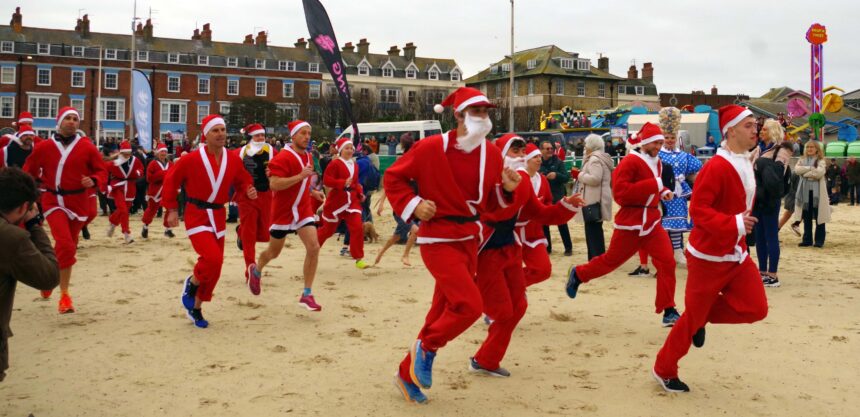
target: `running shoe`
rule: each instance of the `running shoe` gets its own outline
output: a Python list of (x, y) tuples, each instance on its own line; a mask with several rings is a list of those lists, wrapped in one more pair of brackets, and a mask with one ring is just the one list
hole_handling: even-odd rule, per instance
[(91, 237), (90, 233), (87, 226), (84, 226), (81, 231), (82, 236), (84, 240), (89, 240)]
[(190, 311), (194, 308), (197, 289), (198, 289), (198, 285), (193, 284), (191, 281), (191, 275), (186, 280), (181, 298), (182, 303), (185, 309)]
[(403, 380), (397, 373), (394, 378), (394, 384), (401, 393), (406, 401), (421, 404), (425, 404), (428, 400), (426, 396), (416, 384)]
[(300, 298), (299, 305), (306, 308), (311, 311), (321, 311), (322, 307), (318, 304), (316, 302), (313, 295), (309, 295), (305, 296), (304, 295)]
[(411, 379), (419, 386), (428, 389), (432, 386), (432, 366), (437, 352), (426, 351), (422, 347), (421, 340), (417, 339), (410, 347), (410, 359), (411, 357), (410, 369)]
[(778, 279), (778, 278), (770, 276), (765, 276), (762, 281), (764, 286), (767, 287), (775, 288), (776, 287), (780, 287), (780, 283)]
[(483, 320), (486, 325), (490, 325), (495, 321), (489, 315), (485, 314), (484, 315)]
[(579, 279), (576, 274), (575, 266), (572, 265), (569, 270), (568, 275), (568, 280), (566, 284), (566, 291), (568, 296), (572, 299), (576, 297), (579, 285), (582, 283)]
[(254, 295), (259, 295), (261, 292), (261, 274), (257, 268), (257, 264), (253, 263), (248, 266), (246, 280), (251, 293)]
[(680, 317), (680, 315), (676, 309), (671, 307), (664, 310), (664, 315), (662, 321), (662, 327), (673, 327)]
[(657, 381), (665, 391), (675, 393), (689, 392), (690, 391), (689, 387), (678, 378), (665, 379), (661, 377), (652, 369), (652, 375)]
[(110, 223), (106, 233), (106, 236), (110, 238), (111, 237), (113, 236), (116, 226)]
[(363, 260), (358, 260), (355, 262), (355, 266), (359, 269), (365, 269), (369, 267), (369, 264)]
[(243, 249), (243, 244), (241, 239), (240, 230), (240, 225), (237, 225), (235, 229), (237, 236), (237, 246), (240, 251), (244, 250)]
[(67, 314), (76, 312), (73, 306), (72, 300), (69, 294), (62, 294), (58, 306), (58, 312), (61, 314)]
[(134, 242), (134, 240), (131, 235), (130, 233), (123, 233), (123, 236), (125, 244), (130, 244)]
[(148, 239), (148, 228), (145, 224), (141, 232), (141, 237), (144, 239)]
[(479, 365), (473, 356), (470, 360), (469, 371), (473, 373), (490, 376), (497, 377), (505, 378), (510, 377), (510, 372), (504, 368), (500, 367), (494, 370), (487, 369)]
[(697, 348), (701, 348), (705, 343), (705, 338), (706, 334), (705, 327), (702, 327), (697, 330), (697, 332), (693, 335), (692, 340), (692, 344)]
[(800, 224), (800, 222), (795, 222), (790, 225), (790, 228), (794, 234), (798, 237), (800, 237), (802, 236), (801, 232), (799, 228)]
[(340, 251), (340, 256), (345, 257), (350, 256), (348, 247), (342, 247)]
[(174, 238), (175, 236), (171, 229), (167, 229), (166, 231), (165, 229), (164, 235), (169, 238)]
[(207, 328), (209, 323), (203, 318), (201, 309), (197, 308), (198, 309), (191, 309), (186, 312), (188, 318), (193, 322), (196, 327), (201, 328)]
[(635, 270), (628, 274), (628, 276), (635, 277), (646, 277), (650, 275), (650, 272), (648, 268), (642, 268), (640, 264)]

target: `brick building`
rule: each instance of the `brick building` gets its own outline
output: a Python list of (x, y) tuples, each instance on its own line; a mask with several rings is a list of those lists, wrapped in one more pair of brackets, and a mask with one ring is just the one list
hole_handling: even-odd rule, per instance
[(741, 94), (728, 95), (720, 94), (717, 87), (713, 85), (709, 95), (700, 90), (689, 93), (660, 93), (660, 103), (661, 107), (666, 107), (671, 106), (679, 108), (686, 106), (708, 105), (714, 109), (731, 104), (738, 104), (751, 98), (747, 95)]

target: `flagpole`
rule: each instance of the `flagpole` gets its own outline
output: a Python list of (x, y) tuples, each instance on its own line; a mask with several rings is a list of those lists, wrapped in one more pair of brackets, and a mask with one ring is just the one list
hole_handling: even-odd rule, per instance
[(96, 142), (97, 148), (100, 144), (101, 138), (101, 96), (102, 78), (103, 50), (102, 46), (99, 46), (98, 78), (97, 85), (96, 113)]
[(134, 138), (135, 131), (134, 120), (134, 104), (133, 93), (134, 89), (133, 84), (133, 76), (135, 67), (136, 51), (135, 23), (137, 19), (136, 12), (136, 0), (134, 2), (134, 7), (133, 18), (131, 24), (131, 48), (129, 86), (129, 117), (129, 130), (130, 134), (128, 138), (131, 142)]
[(510, 0), (511, 6), (511, 50), (510, 55), (511, 59), (510, 70), (510, 91), (509, 98), (510, 102), (509, 115), (509, 132), (515, 132), (514, 119), (514, 74), (515, 70), (514, 49), (514, 0)]

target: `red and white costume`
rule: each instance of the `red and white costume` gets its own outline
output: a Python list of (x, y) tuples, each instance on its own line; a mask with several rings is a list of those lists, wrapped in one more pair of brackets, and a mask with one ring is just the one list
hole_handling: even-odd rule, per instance
[[(0, 145), (0, 168), (10, 166), (21, 168), (24, 164), (29, 156), (32, 152), (33, 147), (41, 141), (36, 135), (29, 124), (18, 124), (18, 130), (17, 134), (13, 134), (3, 135), (4, 141)], [(33, 138), (30, 150), (26, 150), (22, 148), (22, 139), (28, 136)]]
[[(300, 182), (286, 189), (274, 191), (272, 207), (272, 224), (269, 231), (280, 231), (293, 232), (305, 226), (313, 225), (316, 220), (310, 195), (311, 185), (311, 177), (307, 177)], [(293, 149), (291, 145), (287, 145), (269, 164), (270, 175), (285, 178), (299, 175), (305, 166), (313, 166), (313, 158), (311, 154), (303, 151), (299, 152)]]
[[(120, 146), (120, 155), (118, 159), (113, 161), (106, 161), (105, 166), (109, 175), (109, 183), (107, 189), (107, 198), (114, 200), (116, 209), (109, 217), (110, 224), (114, 226), (121, 225), (123, 234), (130, 234), (129, 219), (129, 203), (134, 201), (137, 192), (136, 181), (144, 175), (144, 171), (143, 166), (140, 160), (131, 154), (131, 147), (129, 141), (123, 141)], [(124, 152), (131, 156), (127, 157), (123, 156)]]
[[(576, 276), (584, 283), (607, 274), (616, 269), (641, 249), (645, 250), (652, 258), (657, 271), (657, 291), (655, 299), (655, 312), (662, 312), (666, 309), (675, 306), (674, 298), (675, 288), (675, 263), (672, 247), (668, 235), (662, 227), (659, 203), (662, 197), (672, 191), (663, 185), (661, 177), (662, 167), (659, 157), (652, 157), (632, 149), (621, 161), (612, 174), (613, 198), (620, 208), (615, 218), (615, 228), (607, 252), (600, 256), (593, 258), (586, 264), (576, 266)], [(630, 145), (638, 147), (663, 138), (660, 128), (650, 123), (646, 123), (635, 137), (630, 139)]]
[[(753, 169), (748, 153), (736, 154), (722, 147), (714, 157), (707, 162), (697, 176), (695, 190), (690, 205), (693, 226), (686, 251), (688, 274), (685, 297), (685, 310), (670, 332), (662, 348), (658, 353), (654, 370), (661, 378), (669, 379), (678, 377), (678, 362), (688, 351), (694, 334), (708, 323), (753, 323), (767, 316), (767, 300), (758, 268), (749, 255), (743, 216), (752, 209), (756, 186)], [(748, 110), (735, 104), (720, 108), (720, 122), (724, 135), (726, 130), (753, 114)]]
[[(265, 172), (267, 167), (277, 154), (276, 150), (270, 145), (264, 142), (251, 142), (234, 151), (243, 162), (243, 166), (252, 178), (257, 194), (257, 198), (252, 200), (242, 193), (234, 193), (234, 199), (238, 205), (240, 221), (239, 236), (242, 242), (243, 257), (245, 262), (245, 273), (247, 276), (248, 266), (255, 263), (256, 253), (256, 242), (269, 242), (269, 229), (271, 225), (272, 201), (272, 192), (269, 187), (269, 182)], [(265, 128), (258, 124), (251, 124), (244, 129), (244, 133), (252, 137), (258, 134), (265, 134)]]
[[(146, 169), (146, 179), (148, 184), (145, 198), (147, 202), (147, 206), (142, 218), (143, 225), (150, 225), (161, 206), (164, 182), (167, 173), (173, 164), (168, 158), (162, 163), (158, 158), (154, 158), (149, 164)], [(167, 154), (167, 148), (164, 143), (160, 143), (157, 148), (156, 154)], [(163, 219), (163, 225), (166, 229), (169, 228), (167, 221), (167, 216), (164, 212)]]
[[(350, 242), (350, 253), (353, 259), (360, 260), (364, 258), (364, 245), (362, 221), (362, 208), (363, 190), (359, 180), (359, 167), (354, 159), (347, 160), (340, 157), (331, 161), (323, 175), (323, 185), (329, 189), (323, 208), (321, 226), (318, 230), (318, 240), (321, 247), (329, 237), (334, 234), (340, 221), (344, 221), (351, 237)], [(351, 146), (350, 138), (340, 138), (336, 144), (339, 153), (347, 146)], [(351, 179), (349, 186), (345, 186), (347, 179)]]
[[(41, 198), (43, 213), (50, 226), (51, 232), (54, 239), (59, 268), (64, 269), (76, 264), (76, 248), (80, 230), (89, 218), (91, 202), (86, 189), (81, 182), (83, 177), (90, 177), (100, 189), (104, 190), (107, 180), (107, 175), (100, 153), (89, 139), (77, 135), (65, 146), (57, 137), (43, 141), (34, 146), (34, 150), (27, 159), (23, 169), (39, 181), (41, 188), (46, 189)], [(58, 125), (68, 114), (78, 114), (73, 108), (65, 107), (58, 114)]]
[[(198, 149), (181, 157), (168, 172), (164, 180), (163, 201), (164, 208), (175, 210), (178, 206), (177, 197), (179, 188), (185, 186), (186, 204), (184, 216), (186, 230), (193, 247), (199, 256), (194, 268), (194, 275), (200, 283), (196, 296), (202, 301), (210, 301), (221, 272), (226, 231), (226, 211), (224, 206), (229, 200), (229, 188), (234, 187), (236, 193), (245, 193), (252, 184), (251, 178), (236, 154), (223, 149), (219, 160), (207, 150), (207, 146), (201, 145)], [(219, 116), (211, 115), (204, 119), (204, 136), (213, 126), (226, 124)]]
[[(522, 245), (525, 283), (527, 287), (546, 280), (552, 275), (552, 265), (546, 248), (548, 243), (543, 231), (543, 226), (552, 224), (546, 223), (541, 218), (521, 219), (517, 223), (517, 235)], [(537, 173), (529, 178), (534, 195), (540, 203), (547, 206), (552, 204), (553, 198), (548, 181), (544, 175)], [(540, 157), (540, 152), (535, 145), (528, 145), (527, 150), (526, 160), (536, 157)]]

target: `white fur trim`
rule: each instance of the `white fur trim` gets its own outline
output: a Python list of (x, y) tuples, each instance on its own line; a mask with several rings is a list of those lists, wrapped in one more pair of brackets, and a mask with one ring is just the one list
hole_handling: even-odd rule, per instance
[(743, 263), (750, 254), (744, 250), (737, 244), (734, 249), (734, 253), (728, 255), (720, 256), (709, 255), (695, 249), (688, 241), (687, 246), (687, 251), (693, 256), (700, 259), (712, 262), (732, 262)]
[(525, 156), (525, 160), (527, 161), (535, 157), (537, 157), (541, 156), (541, 154), (540, 150), (535, 150)]
[(77, 110), (73, 109), (69, 109), (59, 115), (57, 119), (57, 127), (59, 128), (60, 124), (65, 118), (67, 116), (70, 114), (74, 114), (78, 116), (80, 119), (80, 116)]
[(444, 112), (444, 107), (440, 104), (435, 104), (433, 108), (435, 113), (440, 114)]
[(417, 205), (421, 203), (424, 200), (418, 196), (414, 196), (409, 202), (401, 214), (401, 219), (405, 222), (409, 222), (413, 215), (414, 211), (417, 207)]
[(31, 118), (22, 118), (17, 121), (19, 125), (20, 124), (31, 124), (33, 123), (33, 119)]
[(247, 135), (251, 136), (252, 137), (259, 134), (266, 134), (265, 129), (259, 129), (247, 133)]
[(576, 213), (580, 211), (580, 208), (572, 205), (565, 200), (565, 197), (558, 201), (561, 205), (570, 211)]
[(479, 95), (470, 98), (462, 102), (455, 110), (458, 112), (462, 112), (466, 108), (476, 103), (483, 102), (490, 103), (487, 97), (483, 95)]
[(204, 126), (202, 130), (204, 136), (215, 126), (221, 124), (219, 125), (224, 125), (226, 128), (226, 123), (224, 119), (220, 117), (216, 117), (212, 119), (205, 125)]
[(665, 137), (662, 135), (654, 135), (646, 139), (643, 139), (640, 143), (636, 144), (637, 148), (653, 142), (660, 140), (665, 140)]
[(512, 136), (507, 142), (503, 148), (501, 153), (503, 158), (506, 156), (507, 152), (510, 148), (512, 146), (513, 142), (518, 140), (524, 143), (523, 144), (527, 143), (526, 142), (522, 137), (518, 136)]
[(306, 122), (301, 122), (292, 129), (291, 128), (290, 135), (291, 137), (296, 135), (301, 128), (306, 127), (310, 127), (310, 124)]
[(739, 238), (745, 236), (746, 234), (746, 230), (743, 218), (743, 214), (738, 214), (734, 217), (736, 218), (736, 223), (738, 231), (738, 234)]
[(721, 129), (722, 134), (725, 135), (728, 129), (738, 124), (742, 120), (747, 117), (753, 116), (753, 113), (748, 109), (746, 109), (737, 116), (728, 122)]
[(504, 188), (500, 185), (496, 185), (495, 190), (496, 188), (496, 195), (499, 203), (501, 207), (506, 208), (509, 206), (505, 203), (504, 198), (502, 194), (502, 189)]

